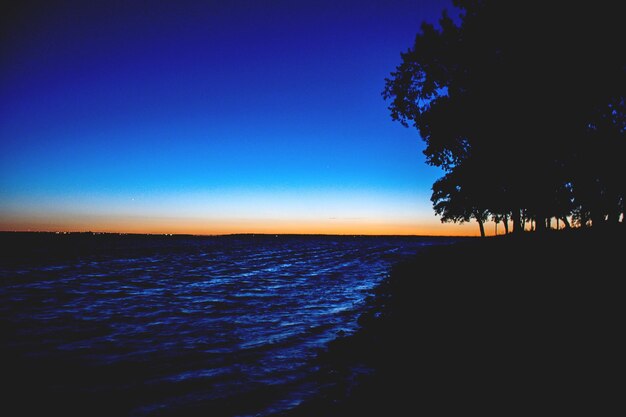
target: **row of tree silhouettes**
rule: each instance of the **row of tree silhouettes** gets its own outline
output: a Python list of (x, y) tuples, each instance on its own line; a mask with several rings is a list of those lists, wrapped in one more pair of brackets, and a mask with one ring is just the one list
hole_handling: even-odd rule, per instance
[(626, 147), (626, 31), (617, 2), (566, 2), (456, 0), (454, 4), (459, 14), (451, 17), (444, 11), (438, 26), (423, 23), (412, 48), (401, 55), (402, 62), (386, 81), (383, 97), (390, 102), (389, 109), (394, 120), (416, 127), (426, 144), (424, 151), (427, 163), (442, 168), (445, 175), (434, 183), (431, 201), (442, 221), (463, 222), (476, 219), (483, 237), (485, 220), (503, 221), (507, 234), (510, 220), (515, 234), (524, 230), (524, 222), (531, 221), (537, 231), (545, 230), (554, 218), (566, 228), (577, 226), (609, 227), (624, 222), (626, 190), (623, 164)]

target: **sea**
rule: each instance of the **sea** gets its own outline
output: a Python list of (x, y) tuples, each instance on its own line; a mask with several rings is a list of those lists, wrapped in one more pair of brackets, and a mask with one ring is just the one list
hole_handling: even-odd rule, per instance
[(320, 387), (316, 377), (316, 357), (336, 338), (349, 336), (358, 330), (357, 321), (378, 285), (387, 277), (392, 266), (428, 246), (452, 243), (453, 239), (426, 237), (310, 236), (281, 235), (183, 236), (97, 234), (1, 233), (3, 252), (0, 260), (0, 297), (1, 351), (4, 379), (11, 387), (4, 394), (25, 411), (34, 411), (34, 407), (70, 415), (160, 416), (208, 415), (213, 416), (267, 416), (286, 411), (315, 396)]

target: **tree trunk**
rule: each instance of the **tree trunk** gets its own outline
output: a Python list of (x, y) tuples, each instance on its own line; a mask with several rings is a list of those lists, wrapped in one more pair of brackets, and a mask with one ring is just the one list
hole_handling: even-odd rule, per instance
[(604, 214), (597, 208), (596, 208), (591, 211), (591, 220), (592, 226), (594, 229), (598, 229), (602, 228), (605, 224)]
[(585, 208), (582, 208), (580, 214), (580, 224), (581, 228), (586, 228), (590, 225), (588, 223), (590, 218), (589, 213)]
[(480, 235), (481, 237), (485, 237), (485, 233), (483, 221), (481, 220), (479, 216), (477, 216), (476, 219), (477, 223), (478, 221), (480, 231)]
[(564, 216), (560, 219), (562, 220), (564, 224), (564, 228), (566, 229), (570, 229), (571, 227), (571, 226), (566, 216)]
[(538, 214), (536, 215), (535, 224), (535, 229), (537, 233), (541, 233), (545, 231), (546, 231), (546, 219), (543, 214)]
[(615, 199), (609, 211), (606, 223), (611, 226), (614, 227), (618, 225), (619, 224), (620, 212), (620, 205), (618, 199)]
[(560, 227), (558, 215), (556, 218), (555, 216), (556, 222), (556, 230), (559, 230)]
[(504, 225), (505, 234), (506, 236), (509, 232), (508, 221), (508, 216), (505, 214), (503, 217)]
[(521, 218), (520, 209), (514, 209), (512, 212), (511, 218), (513, 223), (513, 229), (512, 233), (515, 235), (520, 235), (523, 231), (523, 229), (521, 223)]

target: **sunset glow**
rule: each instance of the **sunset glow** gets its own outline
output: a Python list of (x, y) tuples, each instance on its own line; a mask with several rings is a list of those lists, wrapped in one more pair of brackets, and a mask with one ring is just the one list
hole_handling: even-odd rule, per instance
[(424, 164), (423, 145), (416, 131), (392, 122), (381, 94), (385, 78), (398, 62), (398, 45), (410, 45), (421, 20), (434, 21), (446, 4), (397, 1), (381, 5), (370, 3), (355, 6), (333, 2), (297, 2), (263, 7), (242, 1), (227, 5), (192, 2), (185, 8), (159, 4), (146, 11), (138, 4), (115, 6), (77, 2), (28, 11), (9, 20), (3, 42), (0, 101), (0, 230), (85, 231), (206, 234), (259, 233), (477, 235), (476, 225), (441, 224), (430, 207), (430, 187), (442, 171)]
[[(435, 235), (476, 235), (478, 229), (471, 224), (461, 225), (441, 224), (437, 218), (430, 215), (430, 207), (415, 196), (410, 199), (395, 198), (396, 205), (389, 206), (390, 196), (376, 200), (374, 196), (347, 195), (345, 203), (341, 201), (338, 194), (334, 197), (328, 193), (324, 196), (280, 196), (279, 201), (265, 200), (262, 194), (244, 197), (219, 193), (225, 200), (221, 202), (204, 197), (200, 194), (193, 196), (179, 196), (174, 200), (170, 196), (136, 198), (129, 198), (125, 205), (119, 201), (116, 206), (82, 204), (78, 201), (51, 202), (49, 206), (39, 201), (39, 209), (19, 211), (18, 207), (6, 209), (0, 225), (1, 230), (80, 231), (127, 233), (174, 233), (207, 235), (241, 233), (296, 234)], [(250, 213), (250, 207), (255, 207), (254, 213)]]

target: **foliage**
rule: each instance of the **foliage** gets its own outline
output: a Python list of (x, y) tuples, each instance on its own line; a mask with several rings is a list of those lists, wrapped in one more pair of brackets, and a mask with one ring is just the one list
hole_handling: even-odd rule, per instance
[(514, 219), (514, 231), (521, 231), (521, 212), (530, 213), (541, 231), (549, 217), (565, 219), (575, 213), (589, 213), (594, 226), (623, 220), (626, 185), (620, 169), (626, 145), (626, 54), (622, 53), (620, 45), (626, 34), (615, 5), (600, 3), (564, 6), (535, 1), (515, 3), (484, 0), (457, 0), (454, 5), (462, 11), (458, 23), (444, 12), (438, 26), (423, 24), (412, 48), (401, 55), (402, 62), (386, 81), (383, 97), (388, 100), (392, 119), (416, 127), (426, 144), (426, 163), (443, 168), (445, 175), (433, 185), (433, 205), (443, 221), (467, 221), (471, 218), (482, 221), (488, 216)]

